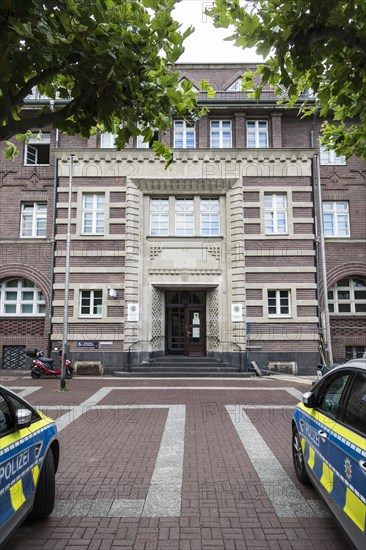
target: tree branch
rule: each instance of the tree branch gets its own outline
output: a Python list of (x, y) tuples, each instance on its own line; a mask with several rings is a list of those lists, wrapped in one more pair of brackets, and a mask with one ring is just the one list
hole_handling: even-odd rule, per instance
[(10, 121), (14, 121), (10, 97), (6, 86), (5, 83), (1, 77), (0, 78), (0, 88), (2, 92), (4, 100), (5, 114), (4, 118)]
[(310, 44), (316, 44), (319, 42), (324, 42), (324, 40), (332, 38), (340, 41), (346, 46), (355, 49), (365, 56), (366, 56), (366, 42), (355, 37), (350, 33), (344, 31), (344, 29), (337, 27), (326, 27), (320, 30), (312, 30), (309, 34), (309, 40)]
[(30, 94), (33, 87), (38, 85), (44, 82), (48, 79), (62, 72), (65, 68), (78, 61), (78, 56), (74, 55), (69, 57), (62, 63), (57, 67), (50, 68), (46, 70), (35, 76), (25, 83), (23, 87), (14, 97), (11, 101), (11, 106), (14, 107), (22, 103), (25, 97)]
[(0, 141), (6, 140), (11, 138), (18, 133), (25, 133), (28, 129), (37, 128), (41, 128), (47, 126), (53, 126), (57, 124), (57, 122), (67, 119), (79, 109), (79, 102), (73, 100), (63, 107), (58, 109), (53, 112), (42, 113), (36, 117), (28, 118), (23, 118), (19, 120), (13, 120), (11, 122), (0, 128)]

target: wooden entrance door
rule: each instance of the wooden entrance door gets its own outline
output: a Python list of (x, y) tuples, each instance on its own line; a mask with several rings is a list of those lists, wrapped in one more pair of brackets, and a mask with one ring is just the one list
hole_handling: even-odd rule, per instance
[(185, 355), (192, 356), (201, 356), (205, 355), (206, 326), (205, 315), (205, 311), (203, 307), (188, 305), (185, 309)]
[(206, 354), (206, 314), (205, 291), (166, 291), (166, 330), (167, 354), (178, 354), (190, 356), (202, 356)]

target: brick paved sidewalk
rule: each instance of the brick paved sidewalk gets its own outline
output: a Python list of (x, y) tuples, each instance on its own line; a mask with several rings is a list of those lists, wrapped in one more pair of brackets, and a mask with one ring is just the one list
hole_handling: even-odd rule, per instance
[(75, 378), (69, 384), (69, 392), (58, 393), (59, 381), (12, 377), (5, 383), (58, 421), (62, 453), (57, 480), (57, 501), (52, 517), (38, 522), (26, 521), (7, 545), (5, 550), (103, 550), (116, 549), (147, 550), (215, 550), (288, 549), (347, 550), (348, 546), (334, 522), (327, 514), (312, 487), (301, 485), (294, 474), (291, 455), (291, 417), (293, 409), (302, 392), (310, 388), (306, 380), (260, 379), (226, 380), (220, 379), (100, 379)]

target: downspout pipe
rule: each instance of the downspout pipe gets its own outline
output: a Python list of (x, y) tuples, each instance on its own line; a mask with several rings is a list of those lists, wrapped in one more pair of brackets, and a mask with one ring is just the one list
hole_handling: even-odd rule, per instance
[[(52, 212), (52, 221), (51, 244), (50, 278), (49, 308), (48, 326), (47, 335), (47, 346), (48, 344), (47, 356), (50, 358), (52, 350), (51, 340), (52, 330), (52, 308), (54, 292), (53, 288), (54, 286), (55, 261), (56, 241), (55, 237), (56, 233), (56, 212), (57, 196), (58, 174), (58, 162), (55, 158), (54, 171), (53, 197)], [(55, 148), (58, 149), (59, 147), (59, 131), (60, 130), (56, 129), (55, 140)]]
[(326, 361), (328, 367), (333, 366), (333, 357), (331, 340), (330, 321), (328, 298), (327, 271), (326, 266), (325, 243), (324, 228), (323, 219), (322, 198), (319, 155), (314, 153), (313, 160), (314, 172), (316, 176), (316, 181), (317, 197), (319, 217), (319, 239), (321, 262), (322, 288), (323, 294), (324, 328), (325, 341)]
[[(316, 166), (314, 158), (312, 160), (312, 185), (313, 203), (314, 223), (315, 245), (316, 288), (316, 292), (318, 327), (318, 334), (322, 333), (321, 311), (320, 304), (320, 271), (319, 248), (318, 208), (317, 203), (316, 173)], [(314, 127), (316, 122), (317, 116), (317, 110), (315, 110), (311, 129), (310, 134), (310, 147), (315, 149), (314, 132)]]

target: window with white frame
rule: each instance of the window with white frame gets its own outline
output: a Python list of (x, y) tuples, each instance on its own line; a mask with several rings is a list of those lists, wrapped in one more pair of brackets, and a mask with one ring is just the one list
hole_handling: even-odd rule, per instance
[(323, 165), (346, 165), (346, 160), (345, 156), (337, 156), (334, 150), (327, 150), (325, 145), (320, 144), (320, 164)]
[(268, 122), (264, 120), (248, 120), (246, 125), (247, 129), (247, 148), (268, 148)]
[(201, 235), (208, 236), (215, 236), (220, 234), (220, 214), (219, 199), (215, 198), (209, 198), (207, 199), (201, 199), (200, 204), (200, 229)]
[(323, 201), (323, 221), (325, 237), (350, 237), (349, 209), (349, 205), (348, 201)]
[(0, 286), (0, 316), (45, 316), (45, 299), (42, 292), (32, 281), (25, 279), (12, 279), (3, 282)]
[(175, 204), (175, 234), (182, 236), (189, 236), (194, 235), (194, 203), (193, 199), (184, 198), (182, 199), (176, 199)]
[(210, 138), (211, 148), (232, 148), (232, 125), (231, 121), (227, 120), (219, 120), (217, 121), (211, 121), (210, 126)]
[[(137, 136), (136, 141), (136, 147), (139, 148), (152, 148), (153, 143), (159, 139), (159, 134), (158, 130), (154, 130), (152, 139), (149, 141), (144, 141), (144, 136), (140, 134)], [(137, 124), (138, 128), (141, 129), (141, 124)]]
[(102, 290), (80, 290), (80, 317), (102, 317)]
[(25, 157), (24, 161), (25, 165), (49, 165), (50, 155), (50, 133), (40, 133), (36, 136), (32, 136), (25, 144)]
[(264, 198), (265, 224), (265, 234), (285, 234), (288, 232), (287, 225), (287, 199), (286, 194), (281, 194), (277, 193), (269, 194), (265, 193)]
[(193, 122), (192, 123), (185, 121), (174, 121), (174, 148), (195, 148), (195, 126)]
[(330, 312), (336, 314), (357, 314), (365, 316), (366, 312), (366, 279), (358, 277), (351, 278), (345, 278), (337, 282), (328, 292), (328, 303)]
[(33, 202), (31, 203), (23, 203), (21, 207), (20, 237), (29, 238), (46, 238), (47, 210), (47, 203)]
[(268, 316), (279, 317), (283, 316), (287, 317), (291, 316), (290, 300), (291, 294), (289, 290), (267, 290), (268, 308)]
[(243, 82), (242, 78), (240, 78), (235, 81), (228, 87), (226, 91), (231, 92), (242, 92)]
[(105, 193), (84, 193), (82, 199), (82, 233), (85, 235), (103, 235), (105, 230)]
[(150, 235), (155, 236), (165, 236), (169, 235), (169, 198), (150, 198)]
[(115, 142), (115, 140), (117, 136), (118, 135), (113, 133), (107, 132), (104, 133), (100, 135), (100, 147), (103, 148), (114, 148), (116, 147)]

